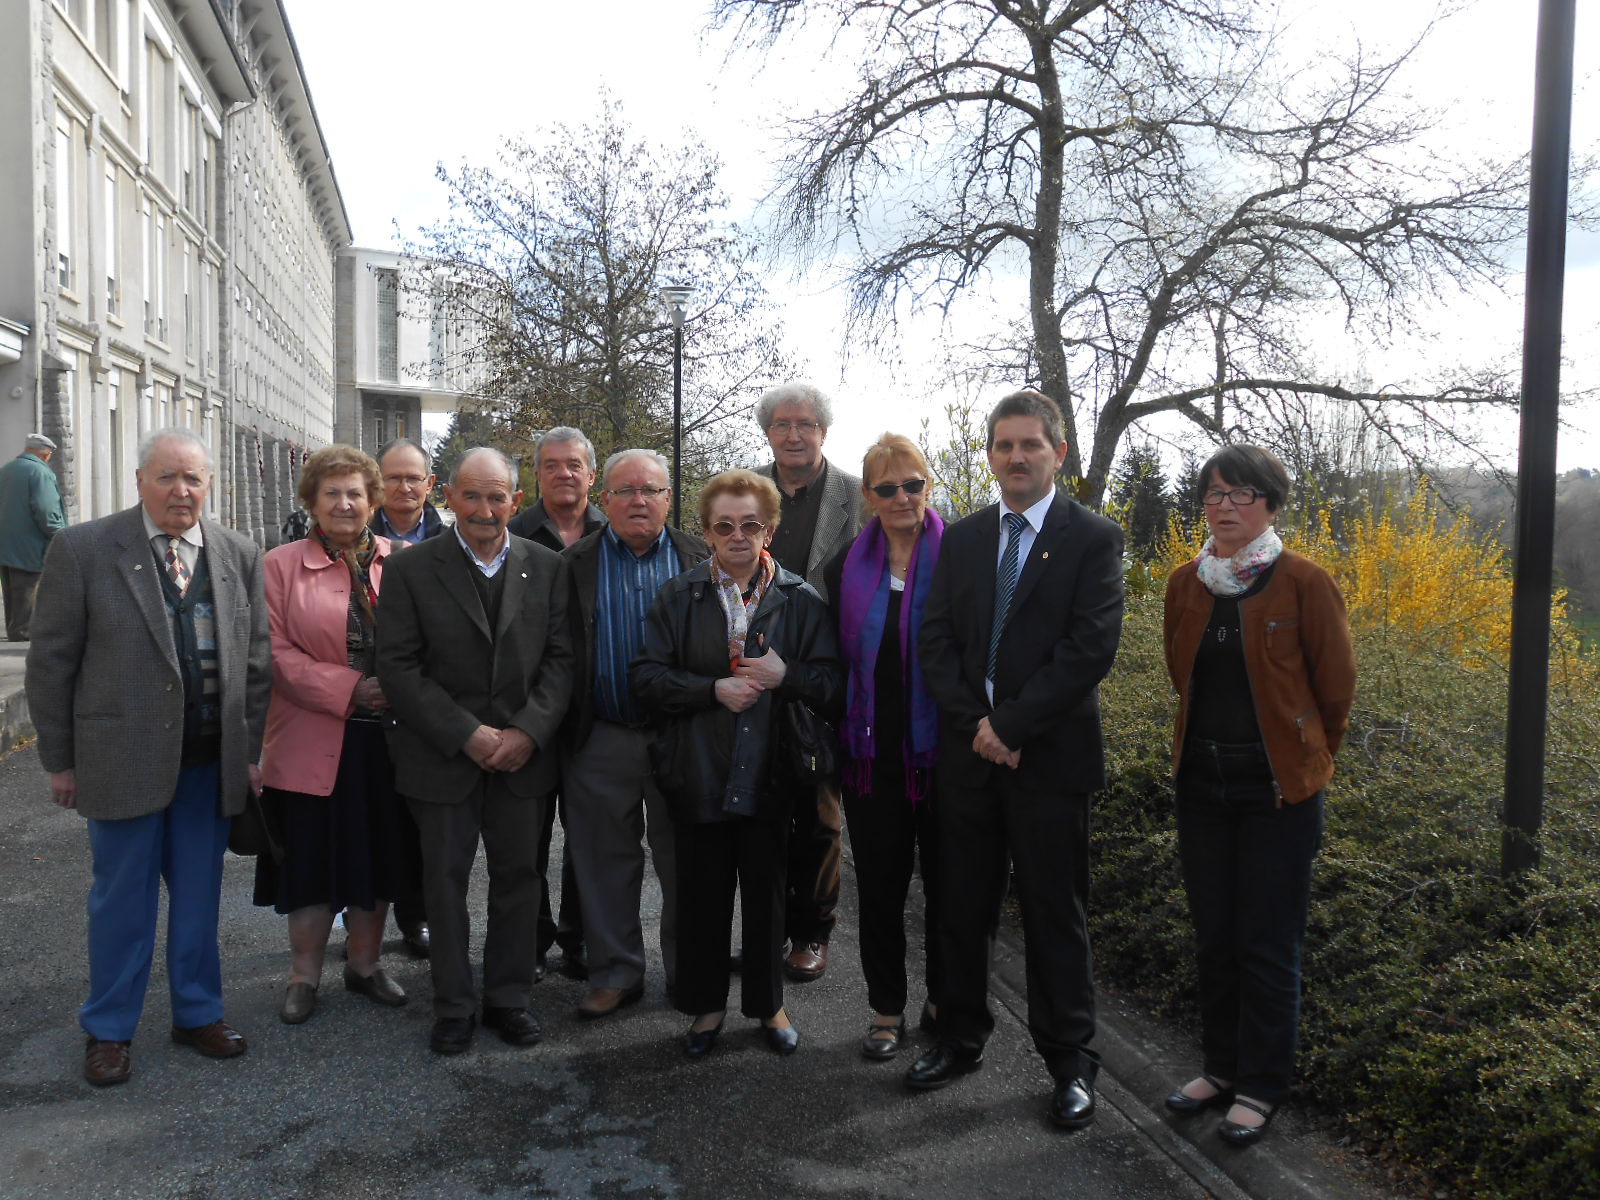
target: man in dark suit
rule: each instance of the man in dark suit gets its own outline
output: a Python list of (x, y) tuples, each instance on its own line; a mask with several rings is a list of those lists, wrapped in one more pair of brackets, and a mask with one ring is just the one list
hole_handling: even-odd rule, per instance
[(391, 707), (390, 747), (398, 783), (422, 833), (425, 903), (430, 922), (435, 1019), (430, 1044), (438, 1054), (467, 1050), (476, 1024), (477, 999), (470, 959), (467, 887), (480, 837), (487, 857), (489, 892), (483, 959), (483, 1021), (511, 1045), (532, 1045), (540, 1039), (540, 1027), (528, 1007), (536, 960), (537, 915), (543, 888), (536, 867), (539, 831), (557, 770), (555, 736), (571, 695), (573, 658), (567, 630), (567, 567), (556, 554), (510, 534), (505, 527), (520, 498), (511, 464), (499, 451), (477, 447), (459, 459), (445, 494), (458, 519), (453, 530), (392, 557), (386, 569), (377, 648), (377, 673)]
[(676, 883), (673, 827), (652, 772), (646, 715), (633, 696), (627, 666), (642, 647), (645, 621), (660, 586), (709, 557), (705, 541), (666, 525), (672, 502), (668, 461), (654, 450), (634, 449), (614, 453), (605, 465), (603, 502), (609, 523), (565, 551), (573, 583), (569, 609), (579, 664), (563, 759), (567, 851), (577, 878), (587, 941), (590, 990), (579, 1005), (580, 1017), (603, 1018), (642, 997), (646, 962), (640, 915), (646, 839), (663, 895), (660, 944), (669, 993), (676, 971)]
[(994, 1023), (987, 996), (992, 937), (1007, 886), (1007, 856), (1014, 870), (1025, 927), (1029, 1030), (1055, 1082), (1049, 1117), (1062, 1128), (1082, 1128), (1095, 1117), (1094, 997), (1087, 926), (1089, 794), (1106, 783), (1096, 686), (1111, 668), (1119, 640), (1123, 607), (1122, 534), (1118, 526), (1055, 491), (1054, 479), (1067, 454), (1061, 415), (1053, 400), (1025, 390), (1003, 398), (988, 418), (988, 454), (1003, 500), (947, 528), (927, 607), (920, 643), (926, 680), (942, 712), (936, 808), (941, 848), (941, 948), (937, 1045), (907, 1073), (910, 1088), (936, 1089), (979, 1067)]
[(121, 1084), (131, 1073), (130, 1044), (141, 1016), (156, 938), (159, 895), (165, 881), (168, 899), (167, 954), (174, 1041), (220, 1059), (245, 1053), (246, 1039), (225, 1022), (217, 930), (223, 858), (232, 818), (244, 809), (247, 789), (260, 792), (259, 761), (271, 688), (270, 642), (261, 553), (250, 541), (202, 516), (212, 476), (209, 449), (194, 431), (171, 427), (152, 432), (139, 445), (138, 506), (55, 534), (44, 563), (26, 668), (28, 706), (38, 733), (38, 751), (56, 803), (87, 818), (93, 877), (88, 905), (89, 995), (78, 1015), (87, 1040), (83, 1075), (93, 1085)]
[[(827, 601), (824, 567), (855, 538), (861, 527), (861, 479), (829, 462), (821, 451), (832, 423), (831, 399), (812, 384), (795, 382), (770, 389), (758, 399), (754, 413), (772, 449), (775, 460), (763, 471), (779, 485), (781, 519), (768, 549), (780, 565), (802, 577)], [(788, 977), (798, 982), (818, 979), (825, 973), (840, 887), (842, 811), (838, 782), (830, 779), (817, 787), (815, 805), (797, 805), (788, 844), (785, 928), (790, 947), (783, 966)]]

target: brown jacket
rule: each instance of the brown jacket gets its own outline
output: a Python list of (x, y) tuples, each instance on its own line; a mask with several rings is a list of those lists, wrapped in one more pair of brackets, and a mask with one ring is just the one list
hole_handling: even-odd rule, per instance
[[(1239, 605), (1246, 664), (1257, 719), (1282, 803), (1299, 803), (1321, 790), (1333, 776), (1332, 757), (1347, 730), (1355, 687), (1356, 667), (1343, 598), (1330, 573), (1293, 551), (1284, 550), (1265, 588)], [(1212, 611), (1212, 597), (1201, 582), (1194, 561), (1174, 570), (1167, 583), (1164, 618), (1164, 651), (1169, 674), (1180, 695), (1180, 709), (1174, 731), (1173, 768), (1177, 773), (1186, 731), (1193, 664)]]

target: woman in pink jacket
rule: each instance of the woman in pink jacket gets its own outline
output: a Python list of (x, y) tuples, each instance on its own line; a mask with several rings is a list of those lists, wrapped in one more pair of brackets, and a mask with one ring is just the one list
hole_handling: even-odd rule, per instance
[(304, 540), (277, 547), (266, 556), (266, 587), (272, 642), (274, 684), (262, 758), (264, 802), (282, 814), (284, 861), (258, 857), (254, 902), (287, 915), (293, 965), (279, 1013), (284, 1023), (299, 1024), (312, 1015), (334, 914), (346, 910), (347, 957), (343, 975), (345, 988), (387, 1006), (402, 1006), (408, 997), (378, 964), (388, 904), (415, 895), (418, 870), (407, 849), (408, 813), (396, 793), (381, 721), (387, 704), (372, 669), (380, 582), (391, 543), (369, 531), (368, 522), (383, 498), (376, 462), (356, 448), (336, 444), (312, 455), (303, 468), (298, 495), (313, 521)]

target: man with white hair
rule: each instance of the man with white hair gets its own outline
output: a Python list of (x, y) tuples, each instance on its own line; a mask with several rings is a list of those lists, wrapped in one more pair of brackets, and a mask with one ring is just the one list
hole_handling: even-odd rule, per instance
[(57, 477), (49, 465), (57, 444), (41, 433), (32, 433), (26, 438), (23, 451), (0, 470), (0, 589), (3, 593), (7, 639), (14, 642), (28, 641), (34, 598), (47, 547), (53, 536), (68, 524)]
[[(780, 565), (805, 578), (825, 599), (829, 598), (822, 574), (827, 563), (853, 540), (861, 527), (861, 479), (829, 463), (821, 453), (833, 416), (830, 399), (814, 385), (795, 381), (768, 390), (758, 399), (754, 413), (775, 455), (765, 472), (779, 485), (781, 520), (768, 548)], [(825, 971), (840, 886), (842, 812), (837, 782), (829, 781), (818, 787), (816, 806), (798, 806), (789, 840), (786, 927), (790, 945), (785, 962), (785, 973), (796, 982), (820, 978)]]
[(609, 523), (564, 552), (572, 575), (569, 609), (577, 665), (573, 704), (566, 724), (563, 775), (567, 845), (581, 894), (591, 988), (578, 1007), (581, 1018), (602, 1018), (641, 998), (646, 964), (639, 908), (645, 856), (641, 840), (647, 839), (664, 898), (659, 940), (669, 992), (676, 970), (676, 885), (673, 828), (651, 770), (647, 718), (632, 695), (627, 666), (641, 648), (646, 617), (661, 585), (708, 557), (707, 543), (666, 524), (672, 501), (668, 460), (653, 449), (630, 449), (614, 453), (605, 464), (603, 502)]

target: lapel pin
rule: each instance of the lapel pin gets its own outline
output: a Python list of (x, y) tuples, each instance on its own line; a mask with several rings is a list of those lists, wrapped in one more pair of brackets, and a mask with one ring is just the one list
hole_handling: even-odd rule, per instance
[(1043, 551), (1041, 557), (1042, 560), (1047, 560), (1050, 556), (1048, 551)]
[(528, 574), (525, 572), (520, 573), (521, 578), (526, 579), (528, 578)]
[(142, 569), (142, 564), (134, 564), (133, 570), (137, 571)]

